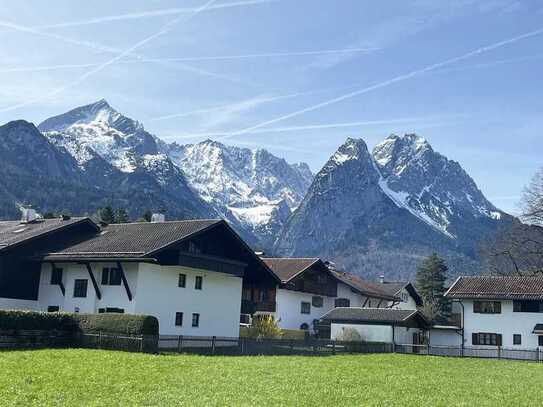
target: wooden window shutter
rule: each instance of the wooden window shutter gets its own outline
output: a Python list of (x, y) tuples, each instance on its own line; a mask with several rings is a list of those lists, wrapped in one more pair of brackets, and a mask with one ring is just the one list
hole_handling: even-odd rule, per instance
[(478, 301), (474, 301), (473, 306), (473, 312), (476, 313), (480, 313), (481, 307), (481, 303)]
[(501, 313), (501, 302), (497, 301), (495, 302), (494, 303), (494, 312), (497, 313)]
[(478, 345), (479, 343), (478, 338), (478, 334), (476, 333), (472, 333), (472, 344), (474, 345)]
[(502, 334), (497, 334), (496, 337), (496, 342), (497, 346), (502, 346)]

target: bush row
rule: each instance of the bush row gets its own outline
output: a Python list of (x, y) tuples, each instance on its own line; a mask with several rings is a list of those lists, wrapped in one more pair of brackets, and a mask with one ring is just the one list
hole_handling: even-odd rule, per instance
[(158, 335), (159, 327), (158, 321), (156, 317), (144, 315), (118, 314), (90, 314), (68, 313), (52, 313), (28, 311), (6, 310), (0, 310), (0, 330), (53, 330), (86, 333), (94, 333), (98, 332), (128, 335)]

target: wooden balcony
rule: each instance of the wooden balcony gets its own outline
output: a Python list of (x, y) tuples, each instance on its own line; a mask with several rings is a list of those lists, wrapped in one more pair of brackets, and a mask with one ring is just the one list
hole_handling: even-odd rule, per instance
[(242, 300), (241, 309), (241, 314), (248, 314), (252, 315), (256, 312), (276, 312), (276, 301), (255, 302), (246, 300)]

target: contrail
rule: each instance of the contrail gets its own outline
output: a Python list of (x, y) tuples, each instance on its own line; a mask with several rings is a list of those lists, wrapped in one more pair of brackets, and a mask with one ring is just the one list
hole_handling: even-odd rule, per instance
[(437, 69), (469, 58), (473, 56), (481, 54), (527, 38), (536, 36), (543, 33), (543, 27), (536, 30), (486, 46), (477, 49), (461, 55), (425, 67), (361, 89), (346, 94), (320, 103), (270, 120), (265, 121), (250, 127), (230, 133), (218, 139), (219, 140), (228, 138), (239, 135), (248, 133), (265, 126), (292, 118), (342, 101), (363, 94), (398, 83)]
[[(366, 52), (380, 49), (378, 48), (352, 48), (350, 49), (324, 50), (295, 52), (273, 53), (250, 54), (242, 55), (213, 56), (201, 57), (181, 57), (159, 58), (140, 58), (133, 60), (125, 60), (116, 62), (120, 64), (150, 63), (171, 62), (191, 62), (215, 60), (232, 60), (256, 58), (277, 57), (303, 56), (320, 55), (340, 53), (347, 53)], [(86, 64), (64, 64), (47, 66), (29, 67), (10, 68), (0, 69), (0, 73), (33, 72), (80, 68), (99, 66), (99, 63), (88, 63)], [(86, 45), (101, 51), (107, 50), (95, 43), (85, 42)], [(12, 24), (0, 22), (0, 26), (5, 26), (13, 29)], [(78, 45), (83, 45), (77, 40), (67, 40)], [(108, 48), (107, 52), (119, 52), (114, 48)], [(57, 36), (52, 38), (66, 40), (68, 38)], [(27, 32), (29, 27), (24, 27), (18, 26)], [(38, 33), (34, 30), (28, 32)], [(45, 34), (40, 31), (39, 34)]]
[[(218, 111), (227, 110), (244, 102), (245, 101), (239, 101), (241, 102), (236, 102), (212, 107), (185, 112), (161, 116), (149, 119), (147, 121), (158, 121), (170, 119), (175, 118), (181, 118), (190, 116), (200, 114)], [(258, 101), (260, 103), (266, 103), (286, 99), (315, 94), (315, 93), (319, 93), (322, 91), (308, 91), (306, 92), (300, 92), (282, 95), (265, 97), (261, 97)]]
[[(192, 8), (172, 8), (136, 13), (129, 13), (120, 15), (106, 16), (85, 20), (52, 24), (36, 26), (35, 28), (43, 29), (67, 27), (87, 25), (116, 21), (156, 17), (171, 15), (191, 13), (196, 11), (198, 9)], [(247, 1), (239, 1), (213, 5), (207, 8), (206, 10), (212, 10), (260, 4), (276, 2), (281, 0), (249, 0)]]
[[(161, 60), (158, 58), (147, 58), (141, 55), (130, 53), (125, 56), (129, 56), (135, 59), (128, 61), (116, 60), (115, 63), (131, 63), (150, 62), (159, 64), (163, 66), (172, 66), (176, 68), (201, 75), (224, 80), (238, 84), (248, 85), (252, 87), (261, 87), (261, 85), (245, 79), (244, 80), (212, 72), (201, 68), (197, 68), (187, 64), (177, 63), (174, 65), (168, 65), (172, 61)], [(53, 39), (75, 45), (88, 47), (97, 51), (115, 54), (122, 53), (124, 50), (92, 42), (74, 39), (59, 35), (43, 31), (37, 28), (24, 26), (10, 22), (0, 21), (0, 27), (8, 28), (22, 32), (30, 33)], [(77, 64), (57, 65), (53, 66), (49, 69), (46, 67), (38, 67), (37, 71), (55, 70), (59, 69), (93, 67), (100, 67), (102, 63), (94, 64)], [(20, 72), (33, 72), (22, 67)], [(9, 72), (17, 72), (16, 68), (12, 68)]]
[[(447, 115), (446, 117), (442, 116), (433, 116), (412, 117), (389, 119), (350, 122), (332, 123), (305, 125), (282, 127), (258, 129), (251, 133), (255, 134), (276, 133), (298, 131), (338, 128), (359, 127), (367, 126), (396, 124), (413, 123), (419, 123), (423, 121), (434, 124), (436, 120), (442, 123), (444, 118), (462, 117), (462, 115)], [(213, 132), (179, 135), (178, 138), (185, 139), (208, 137), (219, 137), (217, 140), (223, 139), (218, 136), (232, 135), (231, 133), (217, 131), (219, 132)]]
[[(5, 112), (13, 110), (32, 104), (36, 102), (56, 95), (70, 88), (79, 84), (91, 76), (95, 74), (124, 57), (130, 54), (140, 47), (160, 36), (165, 34), (171, 30), (178, 23), (183, 20), (182, 16), (174, 19), (164, 25), (160, 30), (138, 42), (125, 50), (113, 58), (103, 63), (97, 67), (91, 70), (86, 72), (74, 81), (71, 82), (46, 94), (34, 99), (1, 109), (0, 112)], [(189, 16), (184, 20), (188, 20), (199, 14), (216, 1), (217, 0), (210, 0), (202, 6), (198, 8)]]

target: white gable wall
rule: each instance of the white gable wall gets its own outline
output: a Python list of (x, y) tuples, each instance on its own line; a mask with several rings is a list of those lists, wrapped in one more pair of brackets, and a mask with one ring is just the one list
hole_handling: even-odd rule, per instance
[[(242, 278), (226, 274), (177, 266), (163, 266), (145, 263), (122, 263), (133, 298), (129, 301), (124, 284), (111, 286), (101, 284), (102, 271), (103, 267), (116, 267), (116, 263), (91, 263), (94, 275), (102, 295), (101, 301), (97, 298), (93, 285), (85, 265), (73, 263), (58, 263), (57, 267), (63, 267), (63, 282), (66, 291), (64, 297), (59, 286), (50, 284), (52, 268), (48, 263), (43, 265), (40, 279), (39, 296), (36, 308), (45, 312), (49, 306), (59, 306), (61, 311), (73, 312), (77, 309), (82, 313), (97, 313), (99, 308), (115, 307), (124, 309), (125, 313), (154, 315), (159, 319), (160, 333), (171, 335), (213, 336), (238, 337), (241, 300)], [(86, 298), (77, 298), (73, 296), (75, 279), (88, 279)], [(183, 327), (175, 326), (175, 312), (184, 312)], [(178, 287), (179, 273), (186, 274), (186, 288)], [(202, 290), (195, 290), (195, 279), (197, 275), (203, 277)], [(200, 314), (199, 327), (192, 327), (192, 313)]]

